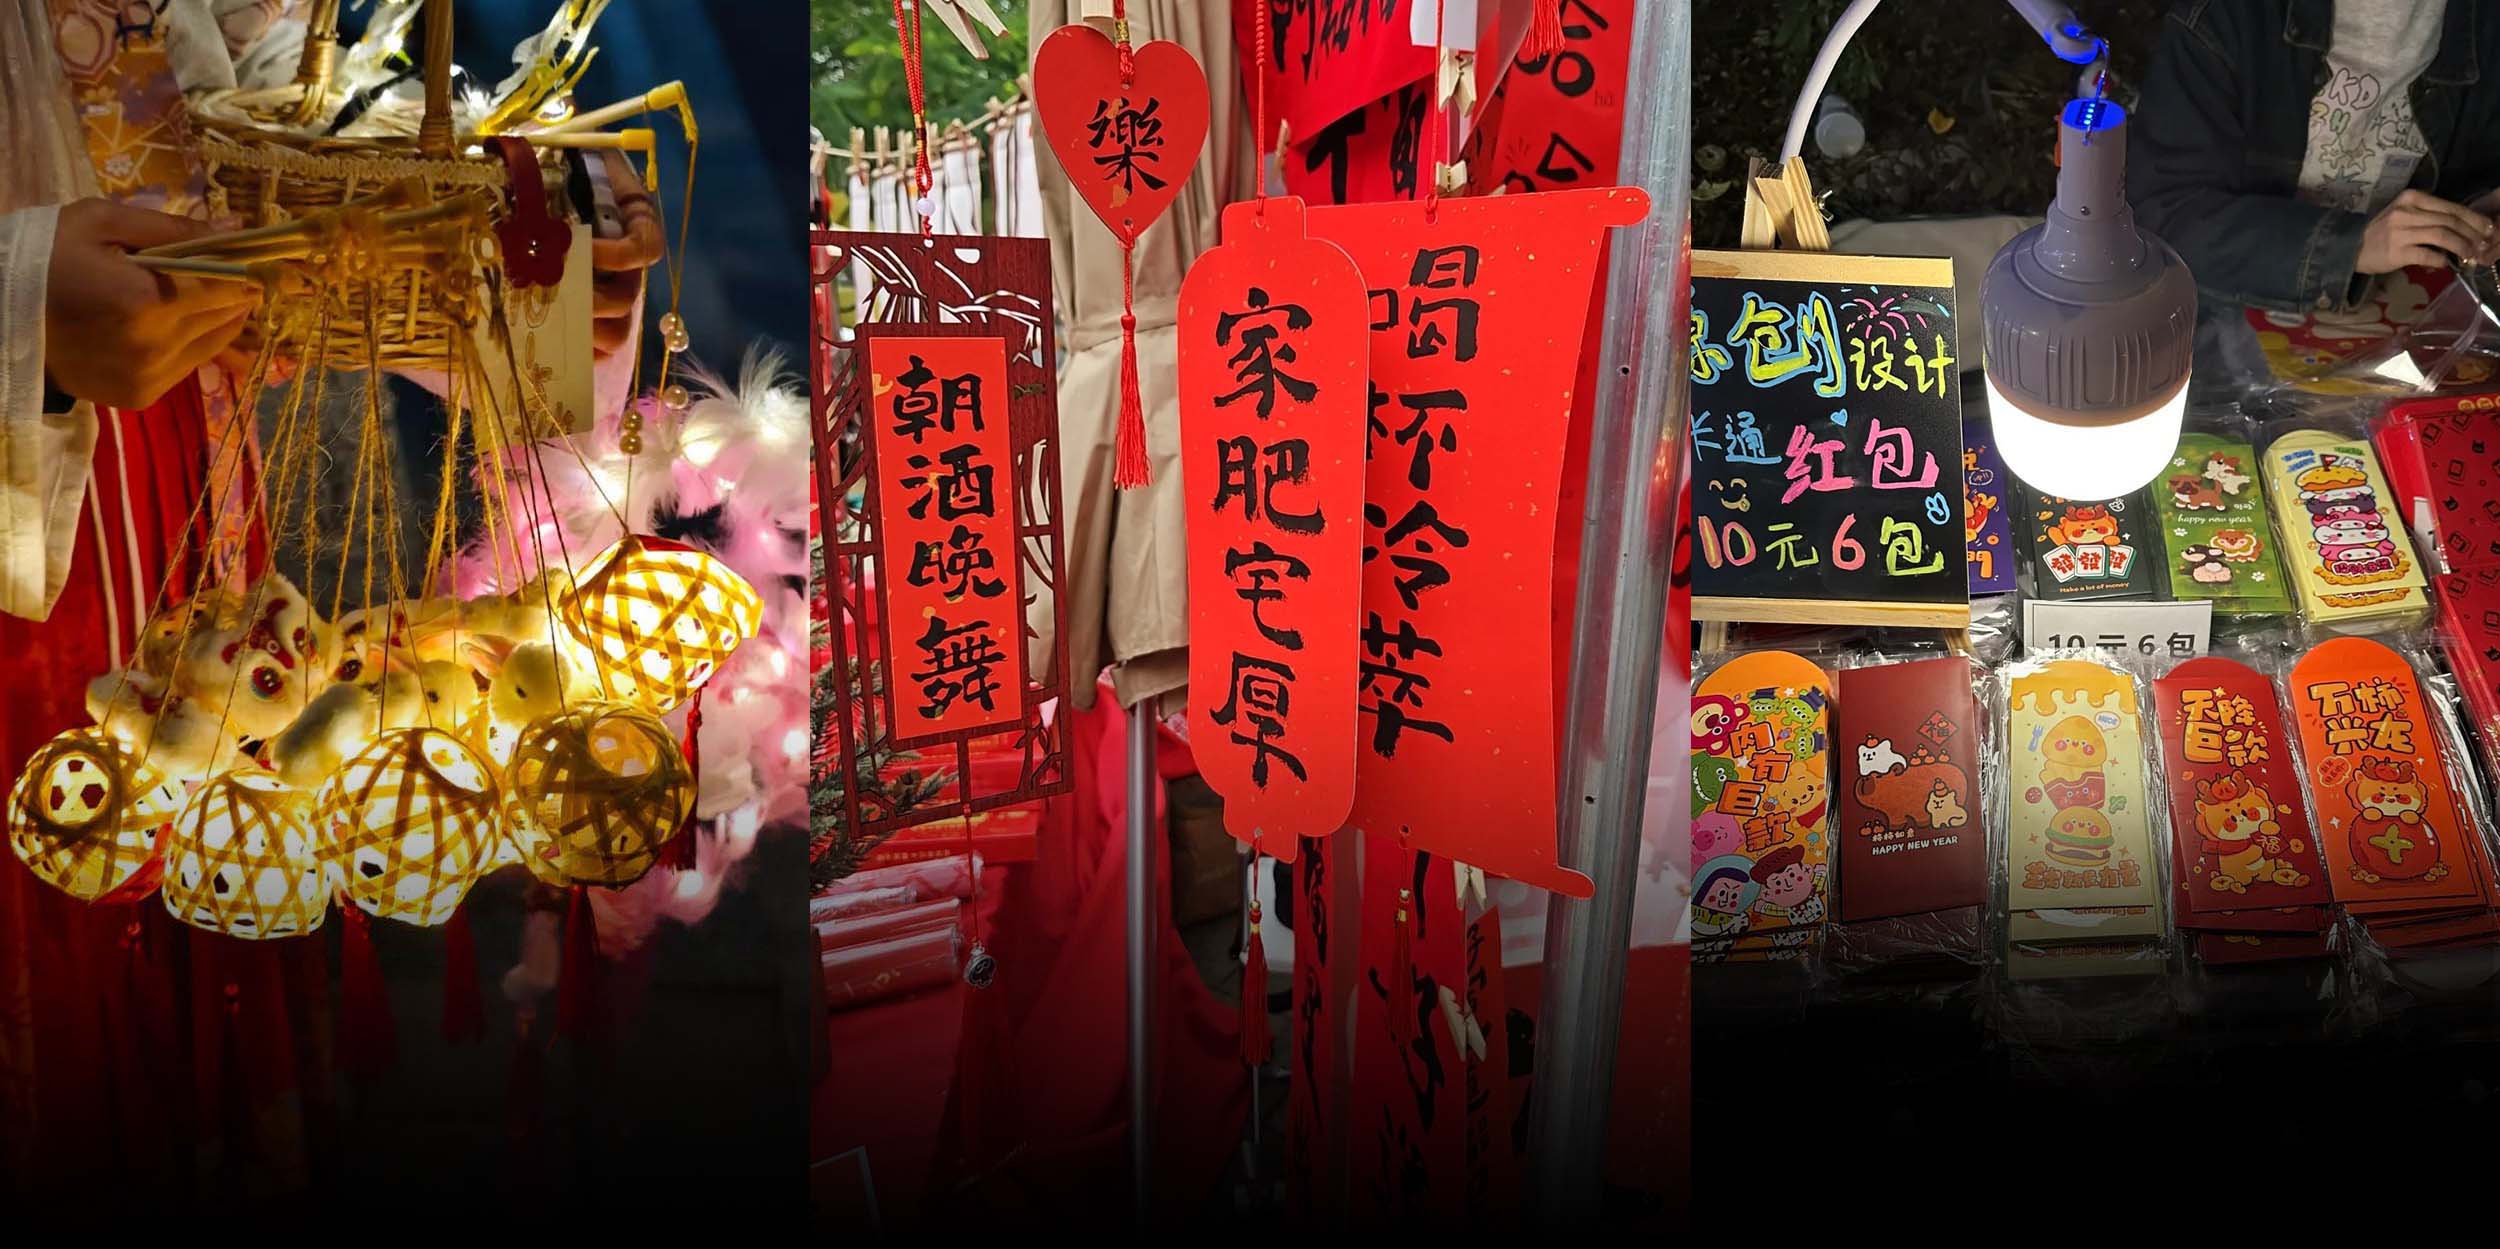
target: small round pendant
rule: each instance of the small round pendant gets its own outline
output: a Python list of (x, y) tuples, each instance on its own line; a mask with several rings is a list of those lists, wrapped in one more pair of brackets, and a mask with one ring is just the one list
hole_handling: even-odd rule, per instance
[(976, 941), (972, 947), (963, 970), (963, 977), (967, 984), (976, 989), (986, 988), (994, 981), (997, 967), (996, 960), (988, 953), (983, 945)]

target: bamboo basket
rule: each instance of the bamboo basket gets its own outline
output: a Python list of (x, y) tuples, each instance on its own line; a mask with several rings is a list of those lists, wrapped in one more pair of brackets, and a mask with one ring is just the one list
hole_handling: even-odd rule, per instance
[(336, 278), (316, 290), (332, 306), (316, 352), (324, 362), (341, 369), (442, 368), (482, 314), (474, 276), (478, 262), (492, 260), (495, 238), (492, 227), (508, 210), (509, 173), (493, 154), (465, 154), (454, 132), (451, 95), (453, 0), (424, 0), (424, 115), (415, 135), (365, 138), (312, 135), (297, 129), (332, 114), (340, 100), (332, 71), (339, 46), (338, 0), (313, 0), (304, 51), (294, 83), (278, 89), (213, 91), (192, 110), (214, 215), (250, 226), (270, 226), (337, 209), (392, 186), (413, 186), (435, 205), (470, 200), (477, 211), (447, 213), (416, 241), (377, 250), (370, 234), (358, 237), (353, 216), (331, 223), (339, 233), (321, 246)]

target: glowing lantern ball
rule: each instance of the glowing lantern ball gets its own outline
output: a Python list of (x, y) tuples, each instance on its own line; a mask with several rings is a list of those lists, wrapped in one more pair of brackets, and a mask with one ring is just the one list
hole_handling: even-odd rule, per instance
[(38, 879), (86, 902), (138, 899), (155, 887), (162, 864), (158, 851), (183, 803), (181, 789), (98, 727), (66, 732), (34, 751), (9, 795), (7, 826), (11, 849)]
[(242, 768), (217, 775), (198, 790), (176, 820), (166, 850), (161, 895), (170, 914), (196, 927), (244, 939), (272, 939), (309, 933), (320, 926), (327, 912), (326, 873), (318, 855), (305, 797), (265, 769)]
[(654, 714), (624, 703), (602, 701), (576, 705), (534, 721), (522, 733), (506, 772), (506, 810), (522, 862), (540, 879), (552, 885), (627, 885), (645, 875), (692, 808), (696, 795), (695, 779), (676, 741)]
[(492, 865), (500, 839), (500, 806), (491, 768), (476, 751), (449, 732), (423, 727), (384, 732), (341, 765), (323, 786), (316, 803), (315, 823), (335, 880), (351, 901), (371, 915), (423, 926), (447, 923), (476, 879)]
[(723, 563), (688, 546), (646, 537), (628, 537), (596, 558), (566, 601), (566, 619), (579, 641), (601, 659), (599, 681), (610, 696), (664, 715), (686, 701), (742, 643), (758, 634), (763, 605), (754, 588)]

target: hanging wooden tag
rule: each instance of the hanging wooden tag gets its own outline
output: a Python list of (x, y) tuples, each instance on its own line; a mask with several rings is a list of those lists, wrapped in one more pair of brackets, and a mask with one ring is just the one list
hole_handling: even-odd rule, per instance
[(2289, 682), (2301, 739), (2302, 757), (2334, 897), (2357, 914), (2369, 915), (2466, 905), (2479, 900), (2480, 887), (2466, 841), (2475, 835), (2464, 823), (2439, 755), (2427, 706), (2410, 665), (2395, 652), (2368, 638), (2336, 638), (2311, 649), (2293, 668)]
[(1766, 651), (1737, 656), (1711, 674), (1694, 693), (1693, 931), (1697, 938), (1723, 938), (1819, 925), (1826, 918), (1830, 868), (1830, 679), (1816, 664), (1788, 652)]
[(2191, 912), (2206, 913), (2323, 905), (2333, 900), (2325, 867), (2311, 831), (2272, 682), (2254, 670), (2228, 659), (2205, 657), (2184, 662), (2153, 684), (2153, 701), (2167, 779), (2175, 864)]
[(2127, 674), (2089, 660), (2060, 660), (2011, 680), (2005, 745), (2009, 769), (2008, 879), (2009, 933), (2015, 941), (2055, 941), (2149, 935), (2162, 927), (2149, 827), (2144, 753), (2135, 684)]
[(1209, 116), (1208, 86), (1201, 67), (1181, 45), (1158, 39), (1133, 48), (1133, 77), (1122, 79), (1120, 46), (1094, 28), (1077, 22), (1052, 31), (1035, 54), (1032, 90), (1038, 117), (1072, 187), (1118, 239), (1131, 245), (1176, 199), (1206, 140)]
[(1326, 836), (1344, 824), (1354, 798), (1369, 342), (1363, 279), (1342, 247), (1307, 236), (1302, 201), (1279, 197), (1229, 205), (1223, 215), (1223, 244), (1199, 257), (1182, 285), (1178, 308), (1181, 463), (1187, 508), (1191, 655), (1191, 737), (1203, 776), (1223, 796), (1227, 832), (1290, 862), (1299, 838)]
[(1917, 662), (1845, 669), (1837, 675), (1836, 789), (1839, 812), (1836, 828), (1839, 918), (1854, 921), (1983, 905), (1987, 890), (1987, 820), (1979, 785), (1979, 713), (1969, 660), (1958, 656)]
[(1346, 247), (1369, 287), (1371, 384), (1362, 637), (1364, 728), (1353, 823), (1370, 831), (1410, 830), (1415, 846), (1535, 886), (1586, 898), (1589, 879), (1556, 864), (1555, 660), (1550, 612), (1559, 475), (1589, 293), (1606, 230), (1639, 222), (1649, 205), (1637, 188), (1607, 188), (1546, 194), (1312, 209), (1311, 232)]
[(2286, 536), (2284, 556), (2298, 585), (2302, 611), (2312, 620), (2345, 632), (2372, 632), (2406, 623), (2428, 608), (2427, 584), (2374, 453), (2365, 442), (2314, 429), (2289, 432), (2269, 445), (2264, 456), (2267, 488)]

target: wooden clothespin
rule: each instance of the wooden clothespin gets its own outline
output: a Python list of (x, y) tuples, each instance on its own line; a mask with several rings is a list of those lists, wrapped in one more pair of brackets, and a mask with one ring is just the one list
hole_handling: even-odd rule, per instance
[(1768, 163), (1757, 159), (1749, 167), (1740, 246), (1752, 250), (1775, 250), (1830, 251), (1831, 242), (1820, 204), (1801, 158), (1791, 158), (1776, 175), (1770, 173)]
[(934, 12), (941, 22), (976, 59), (989, 60), (988, 49), (973, 28), (974, 22), (994, 37), (1005, 34), (1005, 25), (984, 0), (919, 0), (925, 9)]
[(849, 152), (853, 170), (864, 182), (870, 173), (866, 158), (865, 131), (862, 127), (852, 127), (849, 137)]

